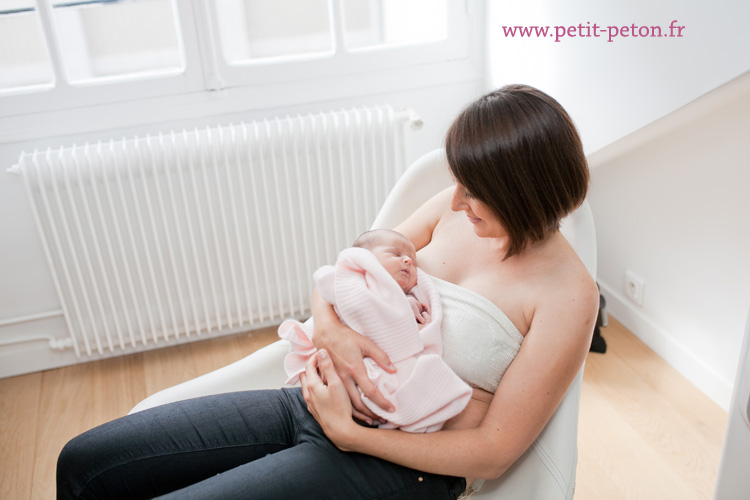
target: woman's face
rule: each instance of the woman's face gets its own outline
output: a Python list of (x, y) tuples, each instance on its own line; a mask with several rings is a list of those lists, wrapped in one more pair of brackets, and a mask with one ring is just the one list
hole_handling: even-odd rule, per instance
[(507, 237), (507, 233), (505, 229), (488, 207), (476, 198), (462, 185), (456, 180), (456, 186), (452, 200), (451, 207), (452, 211), (465, 211), (470, 223), (473, 225), (474, 232), (480, 237), (494, 238)]

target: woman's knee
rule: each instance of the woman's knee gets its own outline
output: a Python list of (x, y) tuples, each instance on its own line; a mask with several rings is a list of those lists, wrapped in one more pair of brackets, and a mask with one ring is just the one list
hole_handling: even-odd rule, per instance
[(58, 499), (97, 497), (90, 490), (101, 475), (133, 453), (128, 448), (137, 445), (132, 435), (122, 432), (124, 419), (119, 419), (93, 428), (71, 439), (62, 449), (58, 458), (56, 475)]
[(96, 462), (94, 457), (92, 457), (94, 449), (81, 434), (68, 442), (63, 448), (58, 457), (56, 474), (57, 500), (70, 499), (78, 498), (85, 485), (85, 475)]

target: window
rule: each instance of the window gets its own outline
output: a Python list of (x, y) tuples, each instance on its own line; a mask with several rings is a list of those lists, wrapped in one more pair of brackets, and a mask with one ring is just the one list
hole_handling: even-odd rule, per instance
[(67, 81), (73, 84), (90, 84), (112, 79), (126, 79), (136, 77), (150, 77), (183, 73), (185, 66), (185, 59), (183, 55), (181, 33), (178, 29), (175, 8), (171, 0), (153, 0), (121, 1), (109, 0), (68, 2), (56, 0), (52, 4), (52, 22)]
[(208, 69), (208, 82), (214, 82), (217, 88), (229, 88), (283, 81), (293, 74), (297, 78), (319, 78), (411, 67), (468, 56), (468, 19), (465, 0), (216, 0), (206, 14), (207, 28), (214, 33), (219, 33), (214, 67)]
[(343, 3), (344, 19), (344, 41), (347, 48), (353, 50), (367, 48), (379, 47), (397, 44), (411, 44), (440, 41), (447, 39), (447, 10), (446, 0), (349, 0)]
[(215, 3), (216, 20), (224, 61), (230, 65), (238, 65), (281, 58), (295, 57), (300, 58), (332, 55), (335, 49), (332, 28), (330, 6), (328, 0), (305, 0), (304, 5), (297, 0), (220, 0)]
[[(0, 61), (0, 91), (25, 92), (49, 89), (54, 85), (54, 75), (39, 16), (33, 0), (1, 0), (0, 5)], [(24, 43), (16, 43), (22, 39)]]
[[(447, 39), (447, 0), (344, 0), (335, 4), (326, 0), (217, 0), (214, 4), (216, 26), (225, 62), (235, 66), (293, 57), (300, 59), (333, 56), (336, 50), (336, 25), (340, 25), (343, 43), (339, 50), (357, 50), (440, 41)], [(338, 16), (331, 7), (338, 7)]]
[[(341, 88), (350, 95), (365, 95), (374, 74), (412, 84), (417, 77), (430, 84), (435, 75), (424, 69), (438, 64), (468, 59), (470, 42), (468, 0), (0, 0), (0, 118), (58, 112), (53, 118), (64, 121), (64, 110), (82, 110), (115, 125), (111, 114), (149, 112), (154, 105), (179, 107), (199, 102), (209, 108), (201, 94), (224, 99), (229, 92), (242, 105), (264, 93), (281, 92), (280, 87), (308, 90), (304, 82), (319, 86), (298, 100), (341, 98)], [(10, 130), (13, 124), (0, 121), (0, 129)]]

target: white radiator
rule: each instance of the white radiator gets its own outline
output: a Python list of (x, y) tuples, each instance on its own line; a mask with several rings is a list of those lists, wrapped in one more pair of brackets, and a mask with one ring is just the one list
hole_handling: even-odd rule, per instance
[(313, 272), (320, 265), (333, 262), (339, 250), (349, 245), (360, 232), (368, 229), (391, 187), (404, 169), (403, 138), (404, 122), (420, 123), (412, 113), (396, 113), (389, 107), (375, 107), (239, 124), (21, 154), (16, 171), (22, 173), (74, 349), (79, 357), (138, 350), (201, 336), (233, 333), (276, 324), (289, 317), (309, 316)]

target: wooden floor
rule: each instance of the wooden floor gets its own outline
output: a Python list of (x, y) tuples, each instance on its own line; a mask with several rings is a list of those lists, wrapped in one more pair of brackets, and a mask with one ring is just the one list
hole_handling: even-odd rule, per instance
[[(589, 353), (584, 375), (579, 430), (579, 464), (575, 500), (659, 499), (704, 500), (711, 498), (727, 417), (725, 413), (611, 317), (610, 326), (601, 331), (609, 346), (606, 354)], [(147, 395), (232, 362), (277, 338), (274, 328), (253, 333), (222, 338), (0, 380), (0, 500), (54, 499), (54, 471), (58, 453), (68, 439), (89, 428), (122, 415)]]

